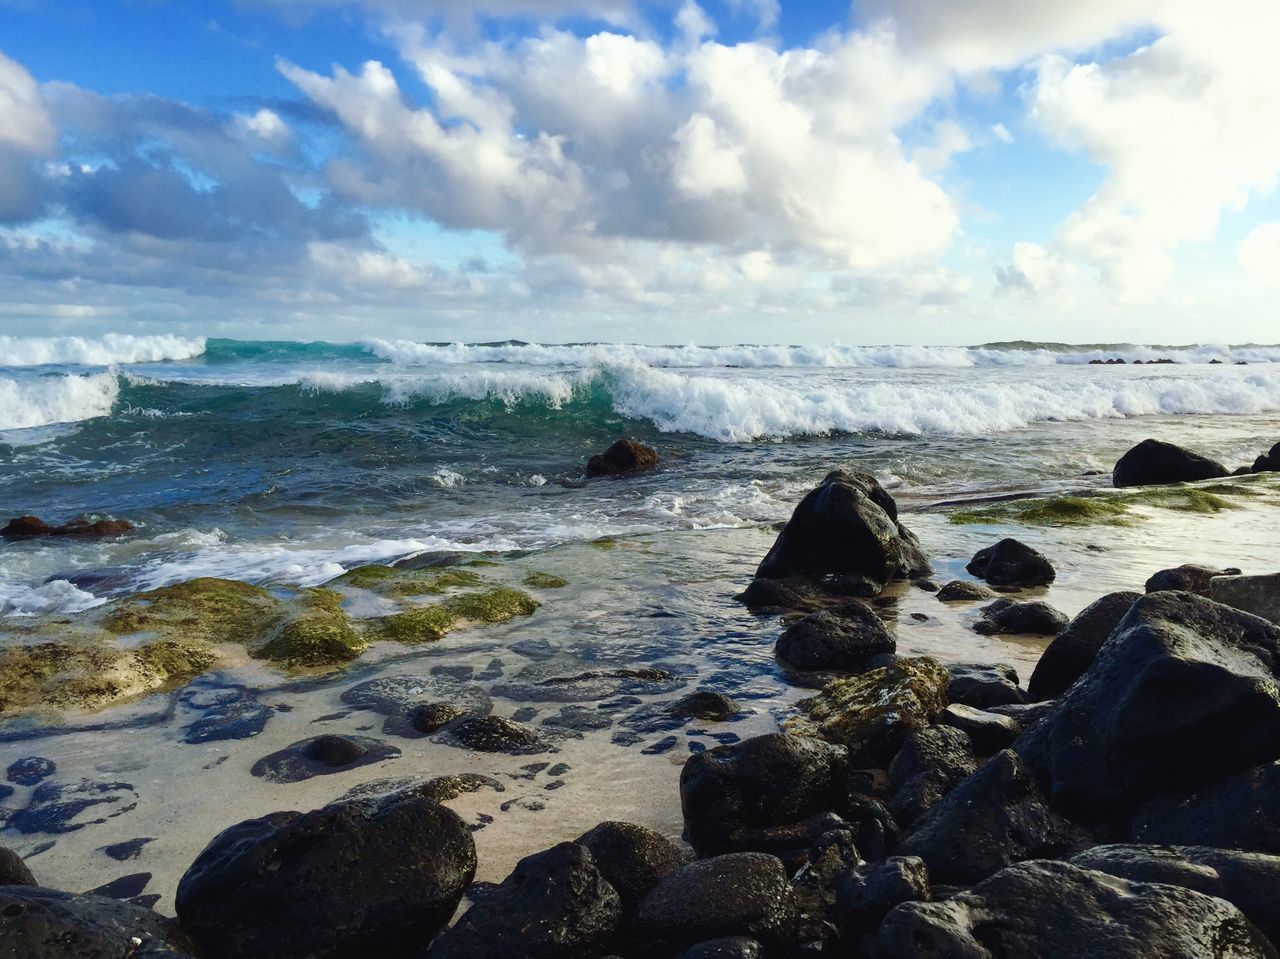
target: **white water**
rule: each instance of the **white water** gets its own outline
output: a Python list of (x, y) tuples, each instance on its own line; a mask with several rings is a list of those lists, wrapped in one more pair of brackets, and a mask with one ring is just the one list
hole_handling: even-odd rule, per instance
[(110, 414), (119, 393), (119, 381), (113, 372), (84, 375), (67, 374), (26, 379), (0, 377), (0, 430), (17, 430), (79, 421)]
[(100, 366), (188, 359), (203, 354), (206, 347), (206, 337), (186, 337), (166, 334), (156, 335), (113, 334), (93, 338), (74, 336), (44, 337), (26, 337), (0, 336), (0, 366), (33, 366), (54, 364)]

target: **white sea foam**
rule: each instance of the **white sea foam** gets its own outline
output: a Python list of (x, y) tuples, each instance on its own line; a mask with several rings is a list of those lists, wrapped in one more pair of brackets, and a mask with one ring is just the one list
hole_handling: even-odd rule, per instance
[(119, 379), (113, 372), (83, 375), (67, 374), (60, 375), (16, 378), (0, 377), (0, 430), (19, 430), (61, 423), (70, 423), (110, 414), (119, 393)]
[(107, 334), (96, 338), (74, 336), (40, 337), (0, 336), (0, 366), (33, 366), (55, 364), (106, 366), (188, 359), (203, 354), (206, 347), (206, 337), (187, 337), (165, 334), (151, 335)]
[(0, 616), (32, 616), (53, 613), (66, 613), (82, 611), (100, 605), (105, 601), (65, 580), (56, 580), (36, 586), (0, 580)]
[(399, 366), (505, 363), (547, 367), (590, 368), (615, 365), (634, 365), (658, 368), (949, 368), (1021, 366), (1079, 365), (1094, 360), (1122, 358), (1129, 362), (1168, 358), (1180, 363), (1236, 362), (1263, 363), (1280, 362), (1280, 347), (1206, 345), (1172, 348), (1125, 345), (1096, 349), (1009, 348), (933, 346), (849, 346), (838, 344), (823, 346), (651, 346), (628, 344), (535, 345), (531, 344), (468, 345), (464, 344), (434, 345), (405, 341), (371, 340), (362, 344), (369, 353)]

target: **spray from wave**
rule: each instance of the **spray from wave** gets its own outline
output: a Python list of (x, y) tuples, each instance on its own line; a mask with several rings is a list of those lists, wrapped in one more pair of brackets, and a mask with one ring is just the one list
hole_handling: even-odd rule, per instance
[(119, 394), (119, 379), (113, 372), (85, 375), (68, 374), (21, 380), (0, 376), (0, 430), (15, 430), (81, 421), (110, 414)]
[(49, 337), (26, 337), (0, 336), (0, 366), (17, 367), (51, 365), (111, 366), (115, 365), (189, 359), (205, 353), (206, 337), (185, 337), (173, 335), (147, 335), (107, 334), (97, 338), (71, 336)]

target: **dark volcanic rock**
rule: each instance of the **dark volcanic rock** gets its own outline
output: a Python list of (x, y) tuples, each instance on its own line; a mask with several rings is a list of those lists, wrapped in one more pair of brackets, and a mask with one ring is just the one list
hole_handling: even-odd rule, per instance
[(1131, 607), (1143, 595), (1135, 592), (1124, 591), (1109, 594), (1098, 599), (1078, 614), (1044, 651), (1030, 678), (1028, 686), (1031, 697), (1037, 700), (1054, 698), (1063, 694), (1091, 665), (1099, 649)]
[(476, 858), (472, 836), (458, 816), (446, 807), (415, 798), (375, 806), (342, 802), (309, 813), (283, 812), (239, 823), (218, 835), (187, 870), (176, 891), (176, 909), (181, 922), (209, 959), (276, 959), (372, 956), (403, 957), (420, 956), (423, 946), (448, 922), (474, 874)]
[(815, 585), (813, 580), (807, 577), (794, 577), (786, 579), (773, 579), (762, 577), (755, 577), (743, 592), (733, 598), (754, 610), (786, 610), (809, 611), (817, 607), (818, 601), (815, 594)]
[(335, 773), (399, 757), (402, 753), (399, 749), (378, 739), (363, 737), (328, 734), (302, 740), (258, 760), (251, 768), (251, 775), (276, 783), (288, 783), (299, 782), (317, 776)]
[(542, 738), (533, 728), (502, 717), (490, 715), (463, 719), (445, 728), (441, 736), (441, 741), (479, 752), (499, 752), (514, 755), (522, 755), (557, 751), (555, 747)]
[(1020, 587), (1050, 584), (1057, 574), (1048, 559), (1036, 550), (1012, 538), (1006, 538), (989, 547), (978, 551), (967, 565), (966, 570), (971, 574), (995, 586)]
[(973, 624), (973, 629), (982, 634), (1005, 634), (1056, 635), (1068, 625), (1069, 620), (1063, 613), (1046, 603), (1039, 601), (1017, 602), (1006, 598), (997, 600), (981, 610), (982, 618)]
[(918, 822), (898, 846), (897, 854), (919, 856), (928, 865), (931, 878), (936, 882), (951, 882), (967, 885), (979, 881), (1014, 862), (1036, 858), (1059, 856), (1088, 844), (1088, 834), (1050, 810), (1018, 755), (1007, 749), (984, 763), (974, 774), (954, 788)]
[(967, 581), (953, 580), (940, 588), (936, 595), (937, 599), (944, 602), (965, 601), (977, 601), (994, 598), (998, 595), (981, 584)]
[(470, 716), (486, 716), (492, 711), (492, 701), (485, 689), (444, 674), (426, 676), (409, 674), (385, 676), (359, 683), (345, 690), (341, 697), (343, 703), (357, 709), (367, 709), (385, 717), (382, 729), (384, 734), (415, 738), (423, 735), (413, 724), (415, 711), (422, 706), (434, 703), (447, 703), (462, 709)]
[(1012, 745), (1022, 731), (1020, 725), (1014, 718), (956, 703), (947, 705), (937, 719), (941, 725), (962, 731), (969, 737), (976, 755), (989, 756)]
[(769, 950), (794, 945), (799, 917), (796, 901), (781, 861), (772, 855), (748, 852), (724, 855), (688, 864), (658, 883), (641, 902), (628, 937), (650, 945), (646, 953), (674, 952), (683, 947), (726, 936), (741, 935), (757, 940)]
[(763, 946), (755, 940), (740, 936), (720, 938), (697, 944), (680, 953), (677, 959), (764, 959), (765, 953)]
[(891, 579), (927, 575), (932, 571), (914, 535), (898, 522), (896, 503), (872, 476), (867, 473), (835, 471), (802, 500), (755, 574), (759, 577), (779, 579), (799, 575), (849, 574), (868, 577), (881, 585)]
[(1280, 762), (1271, 762), (1227, 778), (1192, 795), (1168, 795), (1155, 798), (1138, 810), (1132, 819), (1131, 836), (1138, 842), (1222, 847), (1280, 855)]
[(88, 891), (88, 895), (97, 895), (119, 900), (133, 900), (141, 895), (153, 877), (151, 872), (141, 872), (123, 876)]
[(1189, 593), (1157, 592), (1137, 600), (1098, 653), (1093, 664), (1045, 718), (1019, 740), (1017, 747), (1046, 787), (1054, 806), (1087, 823), (1117, 819), (1152, 795), (1169, 792), (1191, 792), (1252, 765), (1280, 756), (1280, 627)]
[(1026, 693), (1020, 688), (1018, 675), (1014, 667), (1006, 664), (948, 664), (947, 669), (950, 677), (946, 693), (948, 701), (983, 709), (999, 705), (1019, 704), (1026, 701)]
[(420, 733), (429, 734), (437, 731), (449, 723), (467, 714), (466, 709), (453, 703), (439, 702), (421, 704), (410, 708), (408, 715), (409, 721), (413, 728)]
[(101, 782), (84, 779), (75, 782), (43, 781), (33, 790), (27, 807), (12, 813), (7, 826), (25, 834), (38, 833), (67, 833), (92, 825), (96, 825), (131, 811), (137, 806), (138, 797), (131, 784), (120, 782)]
[(833, 813), (847, 806), (848, 757), (845, 749), (827, 743), (780, 734), (771, 734), (693, 754), (686, 762), (680, 778), (681, 799), (688, 841), (701, 856), (746, 850), (777, 852), (806, 848), (832, 825)]
[(153, 837), (141, 837), (100, 847), (99, 850), (112, 859), (122, 862), (138, 858), (143, 848), (155, 839)]
[(1210, 595), (1210, 580), (1216, 576), (1238, 575), (1241, 571), (1237, 568), (1218, 569), (1211, 567), (1193, 564), (1185, 564), (1178, 567), (1162, 570), (1152, 575), (1145, 583), (1145, 592), (1149, 593), (1166, 590), (1173, 590), (1191, 592), (1206, 597)]
[(1127, 487), (1195, 481), (1228, 476), (1229, 471), (1221, 464), (1176, 445), (1147, 438), (1122, 456), (1113, 469), (1112, 478), (1114, 487)]
[(726, 721), (743, 712), (742, 706), (726, 695), (708, 690), (696, 690), (675, 701), (670, 708), (671, 715), (685, 719), (700, 719), (712, 722), (721, 722)]
[(0, 531), (0, 538), (11, 539), (25, 539), (48, 536), (56, 537), (61, 536), (94, 538), (99, 537), (117, 536), (134, 530), (133, 524), (126, 520), (104, 519), (92, 521), (82, 518), (74, 519), (65, 524), (51, 525), (35, 516), (22, 516), (10, 520)]
[(37, 885), (35, 878), (20, 856), (8, 848), (0, 847), (0, 886), (33, 886)]
[(1103, 845), (1086, 850), (1070, 859), (1073, 864), (1136, 882), (1159, 883), (1180, 886), (1227, 900), (1239, 908), (1273, 943), (1280, 938), (1280, 901), (1274, 893), (1280, 886), (1280, 857), (1197, 846)]
[(893, 856), (876, 863), (864, 864), (849, 872), (840, 882), (836, 911), (842, 942), (852, 948), (866, 936), (874, 935), (884, 918), (894, 907), (907, 902), (928, 902), (932, 898), (927, 867), (918, 857)]
[(610, 476), (622, 476), (652, 469), (659, 463), (659, 457), (655, 449), (629, 439), (618, 439), (605, 452), (591, 457), (586, 466), (587, 477)]
[(6, 776), (9, 782), (25, 786), (33, 786), (52, 775), (56, 770), (56, 765), (53, 761), (46, 758), (34, 756), (16, 760), (7, 767)]
[(29, 886), (0, 886), (0, 956), (15, 959), (123, 959), (135, 957), (176, 957), (182, 959), (189, 955), (185, 938), (174, 923), (148, 908), (93, 895), (79, 895)]
[(1252, 473), (1258, 473), (1275, 471), (1280, 472), (1280, 443), (1276, 443), (1268, 452), (1263, 454), (1256, 458), (1252, 466)]
[(976, 770), (977, 764), (968, 735), (960, 730), (943, 726), (930, 726), (910, 734), (889, 767), (890, 785), (893, 791), (887, 805), (899, 825), (907, 827), (931, 808), (953, 788)]
[(879, 617), (868, 607), (861, 603), (854, 602), (845, 604), (839, 616), (823, 611), (811, 613), (787, 627), (776, 643), (777, 655), (795, 668), (805, 670), (857, 670), (864, 667), (871, 658), (896, 651), (896, 643)]
[(1130, 882), (1061, 862), (1035, 861), (1009, 867), (969, 891), (935, 903), (906, 903), (889, 913), (879, 931), (877, 956), (890, 959), (1058, 959), (1071, 956), (1116, 959), (1265, 959), (1276, 956), (1275, 950), (1237, 908), (1224, 901), (1176, 886)]
[(600, 872), (619, 894), (625, 911), (631, 912), (657, 883), (687, 863), (690, 857), (666, 837), (646, 828), (629, 823), (608, 821), (600, 824), (578, 838), (576, 842), (589, 850)]
[(580, 844), (566, 842), (521, 860), (510, 875), (433, 942), (426, 955), (431, 959), (593, 959), (607, 952), (622, 920), (622, 903), (617, 891), (603, 876), (589, 850)]

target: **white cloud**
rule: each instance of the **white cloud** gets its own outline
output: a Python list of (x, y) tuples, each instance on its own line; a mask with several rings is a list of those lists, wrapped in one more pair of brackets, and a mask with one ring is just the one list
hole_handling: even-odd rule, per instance
[(1247, 271), (1269, 285), (1280, 285), (1280, 222), (1270, 221), (1258, 225), (1238, 244), (1237, 253), (1240, 264)]
[(1077, 280), (1077, 269), (1058, 254), (1036, 243), (1018, 242), (1013, 245), (1009, 264), (996, 270), (999, 287), (1004, 291), (1017, 292), (1043, 300), (1058, 298), (1069, 295)]
[(1014, 142), (1014, 137), (1010, 130), (1002, 123), (995, 123), (990, 128), (992, 133), (999, 142), (1007, 144)]
[(954, 156), (971, 150), (974, 145), (970, 136), (962, 125), (949, 120), (938, 123), (933, 130), (934, 138), (932, 144), (916, 149), (912, 155), (913, 162), (927, 172), (935, 172), (943, 170), (949, 166)]
[(241, 136), (258, 139), (269, 145), (279, 145), (288, 141), (293, 133), (278, 113), (263, 107), (253, 114), (237, 114), (234, 118), (235, 128)]
[(0, 52), (0, 145), (8, 144), (32, 153), (43, 154), (51, 150), (55, 139), (55, 129), (38, 86), (28, 71), (21, 65)]

